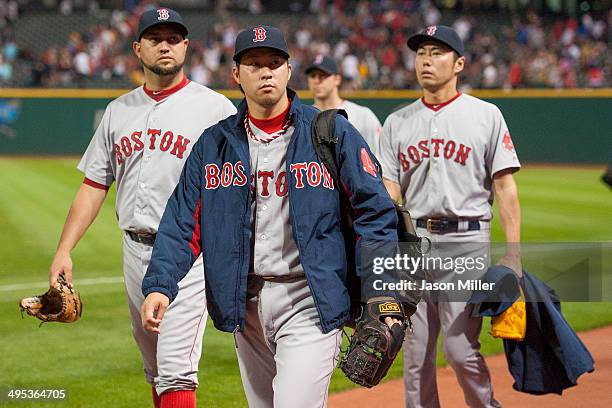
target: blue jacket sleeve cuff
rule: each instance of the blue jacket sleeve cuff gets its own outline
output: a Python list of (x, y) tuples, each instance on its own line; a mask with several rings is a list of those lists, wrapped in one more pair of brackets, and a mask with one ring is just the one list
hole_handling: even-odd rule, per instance
[(142, 287), (142, 292), (145, 298), (150, 294), (156, 292), (160, 293), (168, 297), (170, 304), (174, 299), (175, 295), (172, 294), (167, 288), (161, 287), (152, 287), (146, 288)]

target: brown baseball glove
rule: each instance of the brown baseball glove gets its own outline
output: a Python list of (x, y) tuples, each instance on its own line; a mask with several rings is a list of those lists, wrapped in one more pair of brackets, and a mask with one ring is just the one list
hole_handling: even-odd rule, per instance
[(37, 318), (42, 321), (41, 325), (46, 322), (53, 322), (72, 323), (79, 319), (82, 313), (82, 304), (79, 293), (68, 287), (64, 276), (62, 273), (58, 278), (55, 287), (50, 287), (46, 293), (38, 296), (23, 298), (19, 304), (22, 314), (24, 310), (28, 314)]

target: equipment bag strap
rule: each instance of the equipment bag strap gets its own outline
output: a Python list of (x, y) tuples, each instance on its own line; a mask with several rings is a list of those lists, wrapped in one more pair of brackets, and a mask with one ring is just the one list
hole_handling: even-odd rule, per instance
[(339, 192), (341, 204), (344, 210), (348, 210), (348, 214), (350, 214), (350, 204), (349, 199), (341, 183), (337, 160), (336, 159), (335, 149), (339, 139), (335, 135), (335, 119), (338, 114), (343, 116), (348, 119), (346, 111), (339, 109), (330, 109), (318, 113), (312, 123), (312, 139), (315, 150), (318, 156), (330, 174), (334, 183)]

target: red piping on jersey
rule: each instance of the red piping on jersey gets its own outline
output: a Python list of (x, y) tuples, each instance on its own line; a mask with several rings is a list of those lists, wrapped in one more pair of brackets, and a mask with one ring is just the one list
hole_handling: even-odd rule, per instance
[(184, 76), (181, 82), (177, 85), (171, 88), (159, 91), (154, 91), (147, 88), (145, 83), (143, 87), (144, 92), (150, 97), (156, 101), (159, 101), (169, 96), (183, 88), (191, 81), (185, 76)]
[(193, 371), (193, 364), (192, 355), (195, 348), (196, 342), (199, 336), (199, 328), (206, 313), (207, 307), (206, 302), (204, 302), (204, 307), (198, 323), (190, 352), (189, 356), (190, 366), (190, 371)]
[(83, 181), (83, 183), (94, 188), (103, 190), (108, 191), (110, 187), (103, 184), (98, 183), (92, 180), (85, 177)]
[(291, 101), (290, 99), (287, 108), (280, 114), (272, 118), (266, 119), (257, 119), (252, 116), (249, 111), (249, 120), (259, 129), (269, 134), (274, 133), (281, 130), (285, 122), (285, 119), (290, 109), (291, 105)]
[(428, 108), (432, 110), (437, 112), (438, 111), (444, 107), (448, 105), (454, 101), (460, 96), (461, 96), (461, 92), (458, 92), (454, 97), (447, 101), (440, 104), (430, 104), (426, 102), (425, 101), (423, 96), (421, 99), (422, 103)]
[(201, 252), (201, 240), (200, 221), (201, 203), (201, 199), (199, 199), (194, 214), (195, 225), (191, 240), (189, 246), (193, 253), (195, 258), (197, 258)]
[[(331, 368), (332, 372), (335, 367), (339, 352), (341, 351), (342, 341), (342, 336), (339, 332), (336, 335), (336, 352), (334, 352), (331, 363), (332, 363), (332, 367)], [(326, 393), (326, 394), (323, 401), (321, 405), (321, 408), (327, 406), (328, 393)], [(327, 384), (328, 388), (331, 380), (331, 376), (329, 376)]]

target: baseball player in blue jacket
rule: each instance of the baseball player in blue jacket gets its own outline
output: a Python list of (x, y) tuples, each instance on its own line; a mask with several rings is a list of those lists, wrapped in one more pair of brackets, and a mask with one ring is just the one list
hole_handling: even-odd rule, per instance
[[(361, 263), (360, 248), (365, 242), (397, 242), (397, 218), (393, 203), (385, 189), (373, 155), (361, 135), (341, 116), (335, 120), (335, 131), (339, 140), (336, 152), (342, 186), (337, 186), (317, 155), (312, 143), (311, 127), (318, 110), (302, 104), (294, 92), (286, 87), (292, 74), (287, 44), (279, 29), (267, 25), (245, 29), (237, 36), (232, 75), (246, 96), (236, 114), (207, 129), (195, 145), (162, 217), (150, 264), (142, 284), (145, 300), (142, 310), (143, 325), (148, 330), (159, 333), (164, 330), (163, 314), (171, 301), (177, 296), (178, 284), (199, 254), (203, 254), (208, 308), (216, 329), (235, 333), (237, 355), (245, 393), (250, 407), (326, 407), (329, 382), (340, 351), (342, 327), (349, 316), (350, 300), (346, 285), (345, 245), (356, 245), (357, 272), (363, 275), (367, 273)], [(345, 243), (340, 226), (339, 187), (347, 190), (354, 212), (354, 227), (359, 243)], [(388, 316), (387, 325), (395, 324)]]

